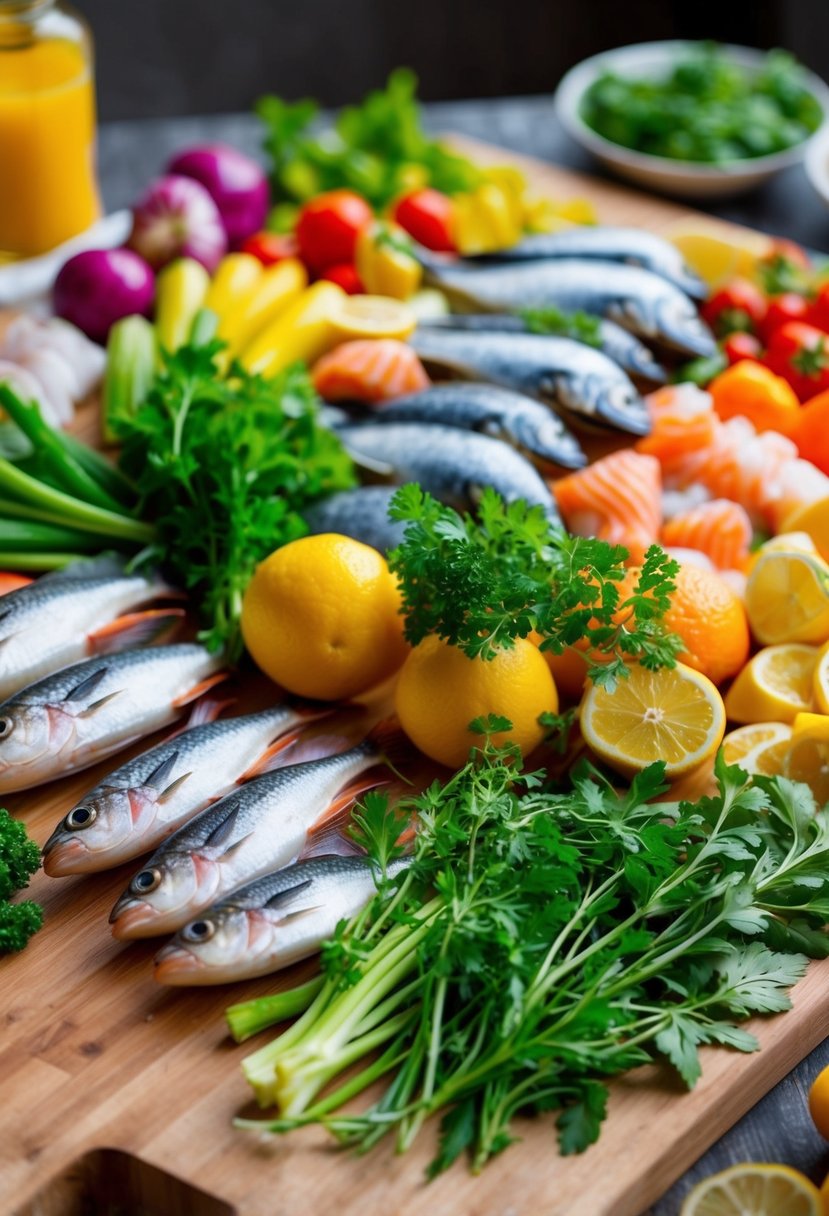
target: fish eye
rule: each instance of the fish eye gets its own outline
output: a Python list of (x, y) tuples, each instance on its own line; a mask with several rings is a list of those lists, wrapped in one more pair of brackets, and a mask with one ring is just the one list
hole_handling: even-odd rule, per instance
[(12, 719), (4, 717), (0, 717), (0, 739), (7, 736), (11, 733), (13, 725)]
[(64, 821), (64, 826), (69, 830), (79, 830), (91, 825), (97, 817), (97, 809), (81, 805), (76, 807), (68, 813)]
[(184, 940), (196, 943), (207, 941), (215, 934), (215, 926), (213, 922), (205, 920), (196, 920), (186, 925), (182, 930), (181, 935)]
[(148, 869), (140, 872), (134, 877), (130, 885), (133, 892), (140, 894), (146, 894), (156, 889), (159, 885), (161, 881), (161, 873), (156, 869)]

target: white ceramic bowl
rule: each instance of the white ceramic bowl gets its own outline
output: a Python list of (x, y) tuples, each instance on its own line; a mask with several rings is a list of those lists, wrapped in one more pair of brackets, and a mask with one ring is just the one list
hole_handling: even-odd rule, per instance
[[(615, 173), (646, 187), (672, 195), (701, 198), (723, 197), (747, 190), (802, 159), (805, 152), (829, 131), (829, 88), (819, 77), (803, 68), (804, 84), (820, 104), (824, 115), (822, 126), (810, 137), (792, 148), (766, 156), (736, 160), (717, 166), (661, 157), (629, 149), (606, 139), (587, 125), (580, 113), (582, 99), (587, 89), (602, 73), (609, 70), (624, 76), (665, 76), (676, 61), (699, 45), (689, 41), (673, 40), (638, 44), (605, 52), (587, 59), (574, 67), (562, 78), (555, 97), (556, 112), (563, 126), (573, 138)], [(752, 73), (762, 68), (766, 52), (727, 44), (723, 49), (734, 61)]]

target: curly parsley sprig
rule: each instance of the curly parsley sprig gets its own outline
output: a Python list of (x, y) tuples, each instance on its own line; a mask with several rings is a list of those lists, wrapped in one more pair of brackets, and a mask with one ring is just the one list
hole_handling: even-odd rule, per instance
[(541, 509), (520, 501), (507, 505), (494, 491), (486, 488), (479, 503), (477, 520), (442, 505), (415, 483), (396, 492), (389, 511), (392, 518), (406, 524), (404, 540), (389, 556), (389, 565), (400, 581), (407, 639), (414, 644), (433, 633), (464, 651), (468, 656), (488, 659), (533, 632), (542, 636), (541, 648), (558, 653), (584, 638), (595, 656), (589, 671), (594, 682), (612, 687), (633, 659), (652, 669), (674, 664), (683, 644), (663, 624), (679, 566), (656, 544), (648, 550), (632, 594), (622, 598), (619, 586), (626, 573), (627, 550), (599, 540), (575, 537), (551, 526)]

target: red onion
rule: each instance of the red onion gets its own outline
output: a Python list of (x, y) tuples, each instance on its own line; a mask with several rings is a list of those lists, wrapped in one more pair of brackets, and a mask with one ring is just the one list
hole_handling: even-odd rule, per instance
[(208, 191), (219, 209), (231, 247), (236, 248), (249, 236), (259, 231), (265, 223), (270, 201), (268, 182), (265, 173), (255, 161), (229, 145), (217, 143), (190, 148), (175, 156), (168, 165), (168, 172), (193, 178), (202, 184)]
[(130, 249), (85, 250), (70, 258), (58, 273), (53, 290), (53, 301), (55, 313), (79, 328), (93, 340), (105, 343), (111, 324), (125, 316), (138, 313), (149, 317), (153, 304), (155, 288), (153, 271), (144, 259)]
[(227, 240), (219, 210), (205, 187), (195, 180), (183, 176), (169, 175), (154, 182), (141, 200), (133, 209), (133, 226), (128, 245), (142, 255), (155, 269), (159, 269), (176, 258), (186, 256), (196, 260), (212, 273), (227, 250)]

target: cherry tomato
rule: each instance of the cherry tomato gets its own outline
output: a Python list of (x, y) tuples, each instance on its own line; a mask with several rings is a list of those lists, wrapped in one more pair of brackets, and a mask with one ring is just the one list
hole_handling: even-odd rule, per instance
[(404, 196), (396, 203), (393, 213), (394, 220), (411, 236), (424, 247), (437, 252), (455, 252), (456, 246), (452, 233), (453, 202), (450, 197), (432, 188), (422, 188)]
[(760, 342), (753, 334), (742, 332), (735, 332), (726, 337), (722, 344), (722, 349), (730, 365), (734, 364), (743, 360), (760, 361), (762, 350)]
[(768, 344), (773, 334), (782, 326), (790, 322), (807, 320), (809, 311), (809, 303), (803, 295), (793, 292), (786, 292), (781, 294), (773, 296), (769, 299), (765, 317), (760, 327), (760, 335)]
[(829, 333), (829, 281), (820, 286), (814, 299), (809, 306), (806, 319), (808, 323), (825, 332)]
[(756, 331), (762, 324), (766, 314), (767, 300), (760, 288), (746, 278), (735, 278), (727, 283), (710, 297), (703, 307), (701, 314), (718, 336), (722, 337), (736, 331)]
[(270, 266), (291, 258), (296, 258), (299, 253), (298, 244), (296, 238), (293, 234), (281, 234), (263, 231), (246, 238), (241, 247), (241, 251), (250, 254), (255, 257), (265, 266)]
[(331, 266), (353, 262), (357, 237), (361, 229), (373, 219), (373, 213), (368, 203), (356, 193), (346, 189), (337, 189), (320, 195), (306, 203), (301, 209), (296, 226), (296, 233), (301, 257), (312, 271), (318, 274)]
[(804, 270), (810, 269), (812, 265), (811, 259), (802, 246), (787, 238), (778, 237), (772, 240), (771, 249), (767, 257), (771, 258), (776, 257), (784, 259), (792, 265)]
[(778, 329), (771, 337), (765, 361), (768, 366), (788, 381), (801, 401), (806, 401), (817, 394), (829, 388), (829, 336), (813, 326), (799, 322), (789, 322)]
[(349, 295), (364, 294), (365, 288), (355, 266), (351, 263), (342, 263), (328, 267), (318, 278), (330, 281), (338, 285)]

